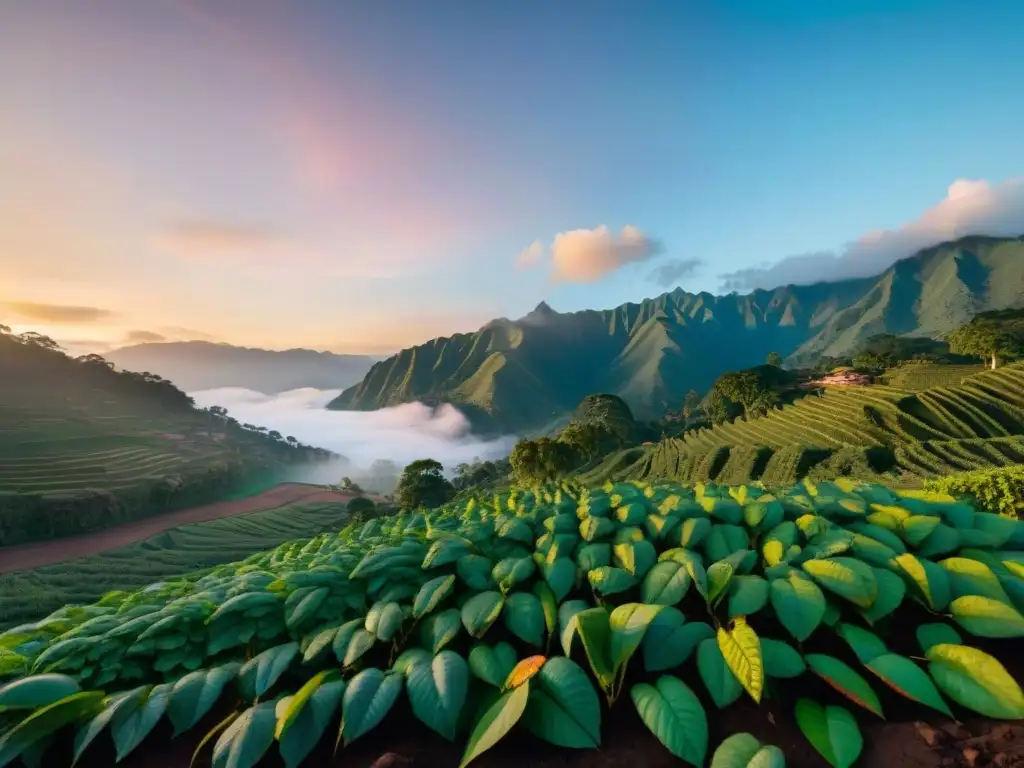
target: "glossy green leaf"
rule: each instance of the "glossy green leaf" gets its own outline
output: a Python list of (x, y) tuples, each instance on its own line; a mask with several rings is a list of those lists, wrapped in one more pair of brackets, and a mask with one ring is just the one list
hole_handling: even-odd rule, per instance
[(763, 661), (759, 638), (743, 617), (737, 617), (730, 628), (719, 628), (717, 632), (717, 642), (727, 665), (736, 678), (755, 701), (759, 703), (763, 689), (764, 679)]
[(644, 603), (668, 606), (674, 606), (683, 600), (692, 582), (690, 574), (684, 565), (674, 561), (662, 561), (653, 566), (647, 574), (641, 586), (641, 599)]
[(927, 559), (917, 557), (909, 553), (896, 557), (893, 561), (898, 573), (904, 578), (916, 599), (935, 612), (945, 610), (951, 598), (951, 589), (948, 571)]
[(697, 650), (697, 665), (700, 676), (714, 703), (719, 709), (723, 709), (738, 700), (744, 691), (743, 686), (730, 669), (724, 657), (716, 637), (700, 641)]
[(765, 675), (774, 678), (791, 678), (798, 677), (806, 671), (806, 665), (800, 653), (787, 643), (777, 640), (762, 637), (760, 641)]
[(438, 653), (455, 639), (461, 632), (463, 625), (462, 613), (456, 608), (449, 609), (429, 615), (420, 627), (420, 638), (422, 643), (433, 654)]
[(146, 700), (152, 688), (152, 685), (144, 685), (132, 690), (109, 697), (103, 702), (104, 708), (76, 733), (74, 741), (74, 753), (72, 766), (76, 765), (92, 742), (106, 729), (115, 718), (121, 719), (125, 718)]
[(680, 759), (698, 768), (703, 765), (708, 745), (708, 726), (706, 716), (698, 698), (690, 688), (678, 678), (665, 675), (659, 678), (654, 685), (639, 683), (633, 686), (630, 693), (635, 707), (645, 725), (671, 753)]
[(505, 603), (505, 599), (498, 591), (486, 591), (472, 597), (463, 605), (461, 613), (461, 620), (467, 631), (472, 637), (480, 639), (497, 619), (501, 613)]
[(822, 622), (826, 608), (826, 600), (821, 590), (811, 579), (796, 571), (792, 571), (786, 578), (772, 580), (770, 584), (770, 601), (778, 619), (794, 638), (801, 642), (807, 639)]
[(938, 686), (947, 696), (966, 708), (995, 719), (1017, 720), (1024, 719), (1024, 693), (1019, 685), (998, 660), (978, 649), (966, 645), (938, 644), (933, 646), (926, 652), (930, 662), (929, 673)]
[(876, 694), (866, 680), (859, 674), (839, 659), (823, 654), (807, 654), (804, 658), (809, 668), (831, 686), (855, 703), (884, 719), (881, 705)]
[(266, 701), (258, 704), (246, 710), (223, 731), (214, 746), (212, 768), (253, 768), (262, 758), (273, 743), (276, 724), (276, 701)]
[(767, 604), (769, 597), (769, 582), (759, 576), (747, 575), (740, 575), (733, 578), (730, 585), (728, 603), (728, 614), (730, 618), (753, 615), (760, 611)]
[(520, 719), (527, 708), (531, 685), (527, 683), (510, 690), (500, 696), (482, 715), (475, 725), (468, 739), (460, 764), (460, 768), (464, 767), (494, 745), (511, 730)]
[(731, 736), (724, 740), (715, 751), (711, 763), (711, 768), (785, 768), (785, 760), (783, 752), (777, 747), (772, 745), (762, 746), (760, 742), (750, 734), (740, 733)]
[(234, 661), (209, 670), (198, 670), (183, 677), (174, 684), (167, 708), (167, 715), (174, 728), (174, 735), (178, 736), (194, 727), (210, 710), (220, 697), (226, 685), (236, 677), (241, 668), (241, 664)]
[(173, 687), (170, 683), (153, 687), (144, 701), (123, 718), (117, 717), (113, 719), (110, 728), (117, 754), (116, 760), (119, 762), (132, 752), (155, 727), (166, 711)]
[(513, 592), (505, 598), (503, 614), (506, 626), (510, 632), (524, 642), (540, 648), (544, 644), (545, 626), (545, 619), (542, 605), (538, 597), (533, 594), (525, 592)]
[(927, 674), (910, 659), (896, 654), (882, 653), (865, 662), (865, 666), (896, 692), (907, 698), (932, 708), (952, 718), (952, 713)]
[(585, 610), (588, 610), (590, 606), (586, 601), (580, 600), (570, 600), (562, 604), (559, 608), (559, 617), (560, 639), (564, 655), (571, 656), (572, 641), (576, 634), (576, 623), (574, 619), (577, 614)]
[(866, 664), (872, 659), (888, 652), (884, 642), (875, 634), (856, 625), (845, 623), (838, 623), (835, 628), (836, 632), (844, 639), (861, 663)]
[(516, 664), (517, 658), (515, 649), (507, 643), (501, 642), (493, 646), (478, 644), (474, 645), (469, 654), (468, 665), (472, 674), (489, 685), (499, 689), (503, 687), (506, 680)]
[(844, 708), (836, 706), (823, 707), (810, 699), (803, 698), (797, 702), (795, 712), (797, 723), (801, 731), (816, 750), (834, 768), (850, 768), (858, 758), (863, 748), (863, 738), (855, 720), (850, 712)]
[(813, 559), (804, 562), (801, 566), (815, 581), (818, 585), (864, 609), (870, 608), (878, 595), (878, 584), (871, 567), (857, 559), (846, 557), (832, 557), (823, 559)]
[(922, 651), (927, 654), (931, 646), (945, 644), (958, 645), (963, 644), (963, 640), (957, 631), (948, 625), (937, 623), (920, 624), (916, 630), (916, 636)]
[(949, 609), (956, 622), (967, 631), (976, 636), (990, 638), (1017, 638), (1024, 637), (1024, 616), (1005, 602), (977, 595), (966, 595), (953, 600), (949, 605)]
[[(281, 756), (287, 768), (298, 768), (320, 740), (330, 724), (339, 708), (345, 687), (345, 682), (341, 680), (330, 680), (319, 685), (279, 739)], [(280, 728), (281, 717), (292, 703), (283, 698), (278, 704), (276, 714)]]
[(244, 664), (238, 672), (239, 684), (247, 691), (251, 691), (254, 697), (263, 696), (277, 681), (288, 668), (299, 653), (299, 642), (290, 642), (269, 649), (259, 654)]
[(906, 584), (902, 578), (891, 571), (880, 568), (873, 568), (878, 587), (878, 594), (875, 601), (870, 608), (862, 611), (863, 617), (873, 624), (890, 615), (901, 605), (907, 590)]
[(72, 677), (62, 674), (50, 673), (33, 675), (16, 680), (0, 687), (0, 711), (7, 709), (36, 709), (44, 707), (80, 692), (79, 683)]
[(429, 663), (416, 664), (407, 675), (406, 688), (414, 715), (429, 727), (450, 741), (454, 740), (460, 715), (469, 687), (469, 667), (462, 657), (451, 651), (442, 651)]
[(524, 717), (524, 724), (537, 736), (557, 746), (583, 749), (599, 747), (601, 742), (600, 728), (601, 710), (598, 696), (587, 674), (574, 662), (564, 657), (553, 657), (545, 662), (537, 675), (531, 679), (529, 700)]
[(586, 610), (576, 614), (573, 620), (576, 624), (578, 634), (583, 644), (585, 652), (593, 673), (603, 690), (609, 691), (615, 682), (616, 670), (611, 653), (612, 635), (609, 612), (603, 606)]
[(0, 768), (9, 765), (16, 759), (67, 725), (90, 719), (99, 713), (103, 705), (104, 693), (96, 691), (87, 691), (75, 693), (44, 706), (18, 722), (0, 737)]
[(385, 673), (375, 668), (369, 668), (362, 671), (349, 681), (343, 695), (342, 718), (339, 736), (346, 745), (363, 735), (379, 724), (394, 705), (402, 689), (404, 676), (393, 672)]

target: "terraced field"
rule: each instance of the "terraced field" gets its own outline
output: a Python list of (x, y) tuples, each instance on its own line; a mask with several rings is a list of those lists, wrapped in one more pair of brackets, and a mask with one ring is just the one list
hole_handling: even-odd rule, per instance
[[(851, 476), (880, 479), (900, 485), (916, 485), (921, 479), (967, 470), (989, 468), (1024, 462), (1024, 365), (1013, 365), (994, 371), (975, 372), (956, 386), (940, 385), (918, 391), (887, 385), (828, 389), (819, 395), (809, 395), (766, 416), (688, 433), (683, 439), (669, 438), (652, 447), (616, 454), (581, 476), (583, 480), (671, 478), (686, 482), (712, 481), (732, 484), (756, 479), (770, 484), (794, 482), (805, 476)], [(948, 380), (952, 377), (933, 374), (932, 381)], [(947, 366), (961, 371), (978, 369), (967, 366)]]
[(66, 604), (90, 603), (110, 590), (134, 590), (153, 582), (247, 557), (252, 554), (297, 538), (308, 538), (326, 530), (338, 529), (347, 516), (342, 503), (299, 502), (257, 512), (172, 528), (145, 540), (105, 552), (31, 570), (0, 575), (0, 630), (38, 618)]
[(985, 366), (979, 364), (973, 365), (958, 365), (935, 363), (906, 363), (887, 373), (883, 378), (888, 385), (912, 391), (918, 391), (939, 386), (957, 386), (966, 378), (982, 372), (986, 370)]

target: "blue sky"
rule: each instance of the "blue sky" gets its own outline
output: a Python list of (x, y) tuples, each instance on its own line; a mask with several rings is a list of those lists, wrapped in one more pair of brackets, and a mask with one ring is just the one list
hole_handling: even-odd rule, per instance
[[(714, 290), (871, 273), (918, 247), (974, 230), (1022, 234), (1024, 90), (1024, 4), (1017, 2), (723, 0), (694, 2), (376, 0), (372, 3), (166, 0), (19, 0), (0, 6), (0, 103), (7, 105), (0, 135), (0, 280), (0, 321), (46, 330), (73, 346), (101, 348), (132, 338), (209, 338), (251, 345), (382, 352), (527, 311), (543, 298), (559, 311), (607, 307), (667, 290), (652, 274), (662, 264), (684, 262), (678, 283), (688, 290)], [(516, 259), (535, 242), (534, 259)]]

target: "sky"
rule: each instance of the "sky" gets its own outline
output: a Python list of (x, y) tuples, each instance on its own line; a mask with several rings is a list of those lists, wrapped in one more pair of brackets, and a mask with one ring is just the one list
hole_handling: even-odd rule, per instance
[(300, 0), (4, 0), (0, 10), (0, 323), (50, 334), (72, 351), (99, 351), (135, 341), (201, 339), (272, 348), (300, 347), (380, 354), (455, 332), (472, 331), (493, 317), (520, 317), (543, 299), (558, 311), (611, 307), (674, 289), (717, 292), (874, 274), (918, 248), (966, 234), (1024, 235), (1024, 44), (1024, 4), (1016, 0), (800, 0), (558, 0), (375, 0), (371, 3)]

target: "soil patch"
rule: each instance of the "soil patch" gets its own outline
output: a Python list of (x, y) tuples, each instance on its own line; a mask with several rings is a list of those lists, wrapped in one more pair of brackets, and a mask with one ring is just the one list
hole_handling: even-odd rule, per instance
[[(270, 509), (298, 502), (339, 502), (346, 503), (355, 496), (351, 493), (328, 491), (319, 486), (296, 483), (284, 483), (259, 494), (240, 499), (199, 506), (168, 513), (83, 535), (11, 547), (0, 547), (0, 574), (33, 569), (107, 551), (141, 541), (174, 527)], [(379, 497), (369, 497), (375, 501), (380, 501)]]

